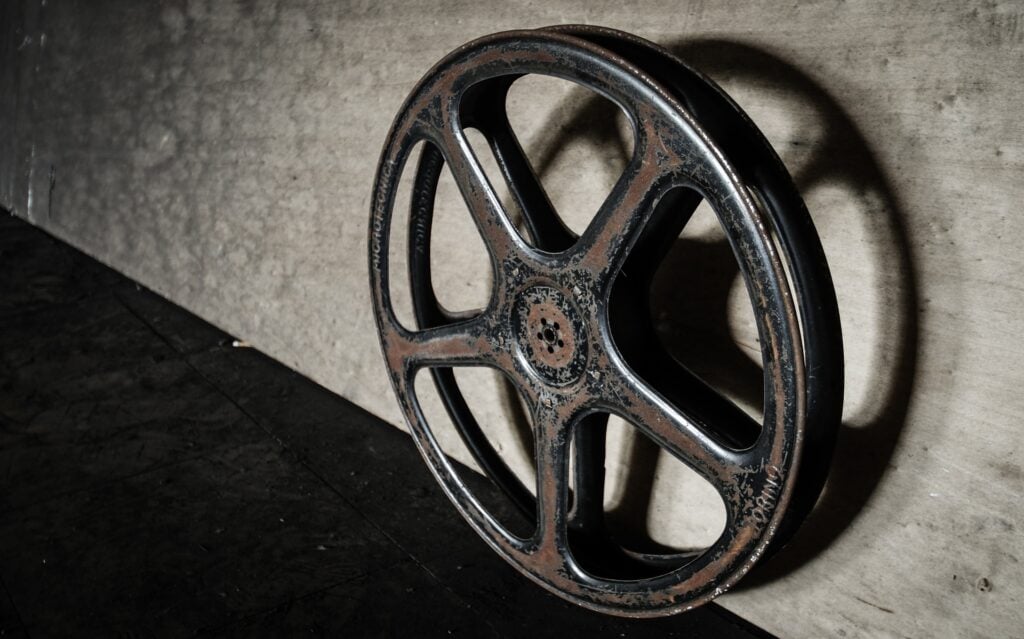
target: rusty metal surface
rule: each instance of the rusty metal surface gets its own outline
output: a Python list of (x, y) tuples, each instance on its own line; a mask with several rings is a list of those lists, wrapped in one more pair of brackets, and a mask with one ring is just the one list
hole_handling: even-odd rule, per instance
[[(433, 67), (409, 96), (387, 137), (374, 188), (370, 232), (370, 276), (376, 321), (391, 382), (422, 455), (458, 510), (495, 551), (538, 584), (577, 604), (611, 614), (641, 616), (672, 614), (706, 602), (734, 584), (767, 552), (784, 542), (812, 507), (826, 476), (842, 400), (842, 351), (838, 315), (827, 267), (810, 218), (778, 158), (742, 112), (712, 83), (653, 45), (623, 33), (588, 26), (499, 33), (465, 45)], [(664, 237), (675, 237), (702, 198), (711, 203), (727, 235), (744, 278), (760, 336), (765, 387), (763, 424), (757, 423), (662, 352), (652, 348), (644, 282), (649, 282), (664, 250)], [(578, 238), (560, 222), (508, 124), (503, 101), (513, 81), (524, 74), (546, 74), (576, 82), (610, 99), (627, 114), (634, 131), (634, 155), (588, 228)], [(604, 432), (607, 414), (620, 415), (713, 484), (726, 504), (725, 531), (710, 548), (659, 557), (620, 547), (606, 533), (602, 513)], [(434, 194), (441, 165), (449, 166), (490, 254), (497, 280), (488, 307), (468, 317), (449, 315), (436, 300), (430, 280), (429, 249)], [(451, 369), (460, 366), (487, 366), (502, 370), (530, 407), (534, 428), (537, 483), (535, 493), (521, 484), (487, 440), (463, 400)], [(429, 368), (448, 412), (479, 464), (537, 526), (529, 538), (517, 538), (490, 515), (457, 477), (422, 413), (412, 384), (416, 372)], [(402, 326), (390, 300), (389, 240), (398, 183), (416, 143), (426, 141), (417, 166), (410, 221), (409, 263), (417, 327)], [(503, 176), (486, 176), (464, 135), (466, 127), (478, 128), (488, 140)], [(489, 181), (504, 178), (524, 217), (525, 235), (520, 235)], [(575, 451), (575, 478), (569, 479), (569, 450)], [(592, 570), (596, 556), (608, 570)]]

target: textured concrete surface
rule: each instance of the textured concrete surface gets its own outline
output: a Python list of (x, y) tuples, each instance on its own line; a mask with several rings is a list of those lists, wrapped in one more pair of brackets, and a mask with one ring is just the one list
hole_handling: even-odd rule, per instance
[[(395, 424), (400, 418), (385, 379), (368, 306), (365, 227), (376, 155), (401, 99), (433, 61), (474, 36), (510, 28), (582, 21), (621, 28), (668, 46), (723, 84), (765, 131), (798, 181), (823, 238), (838, 289), (847, 345), (848, 405), (832, 480), (818, 510), (787, 553), (721, 603), (755, 622), (787, 636), (1021, 636), (1024, 590), (1022, 508), (1024, 452), (1018, 416), (1022, 411), (1020, 248), (1024, 126), (1016, 114), (1024, 55), (1024, 8), (1013, 2), (869, 3), (814, 2), (780, 5), (656, 1), (637, 7), (611, 2), (458, 2), (309, 4), (282, 0), (274, 2), (107, 3), (89, 6), (24, 1), (4, 5), (1, 132), (0, 197), (13, 210)], [(553, 87), (513, 96), (513, 119), (556, 204), (577, 224), (583, 223), (624, 157), (606, 110), (581, 92)], [(671, 260), (681, 269), (693, 264), (711, 285), (663, 286), (665, 308), (686, 310), (687, 299), (716, 304), (714, 312), (686, 314), (700, 338), (677, 346), (701, 359), (724, 357), (723, 384), (750, 377), (750, 342), (721, 239), (708, 229), (682, 239)], [(439, 246), (439, 285), (452, 306), (473, 305), (487, 293), (477, 242), (450, 189), (442, 188), (448, 232)], [(691, 526), (678, 504), (656, 497), (638, 511), (659, 535)], [(627, 446), (609, 465), (613, 472), (643, 457)], [(506, 431), (500, 440), (511, 456), (521, 453), (521, 440)], [(492, 399), (485, 418), (497, 424), (503, 403)], [(665, 485), (666, 471), (637, 481)]]

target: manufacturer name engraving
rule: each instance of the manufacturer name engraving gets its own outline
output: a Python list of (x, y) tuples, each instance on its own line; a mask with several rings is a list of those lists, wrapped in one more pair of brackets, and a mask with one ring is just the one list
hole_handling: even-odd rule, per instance
[(769, 465), (765, 470), (766, 476), (766, 481), (759, 496), (754, 501), (754, 508), (751, 513), (751, 518), (761, 524), (767, 524), (775, 508), (782, 490), (782, 474), (779, 468), (773, 465)]

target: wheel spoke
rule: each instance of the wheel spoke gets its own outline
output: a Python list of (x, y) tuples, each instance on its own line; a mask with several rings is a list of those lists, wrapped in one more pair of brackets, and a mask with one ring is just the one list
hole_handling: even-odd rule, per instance
[(694, 469), (724, 493), (728, 494), (736, 488), (738, 476), (746, 459), (745, 455), (722, 446), (706, 433), (695, 420), (667, 402), (645, 382), (629, 371), (614, 365), (604, 381), (605, 391), (599, 401), (606, 403), (611, 411), (618, 413), (632, 423), (670, 453)]
[(431, 133), (432, 142), (437, 145), (445, 160), (484, 242), (495, 260), (499, 263), (516, 252), (516, 232), (458, 122), (450, 113), (446, 112), (439, 116), (431, 114), (423, 116), (423, 120), (441, 121), (444, 127)]
[(500, 365), (506, 339), (503, 333), (497, 329), (488, 314), (484, 313), (466, 321), (410, 332), (403, 330), (393, 330), (386, 338), (385, 349), (390, 358), (397, 359), (406, 369), (434, 366)]
[(651, 282), (665, 258), (678, 239), (680, 233), (692, 217), (702, 200), (699, 194), (689, 189), (677, 188), (669, 191), (658, 202), (652, 215), (638, 234), (638, 239), (623, 264), (620, 276), (628, 281), (627, 286), (636, 293), (642, 293), (643, 300), (647, 300)]
[(672, 171), (664, 166), (666, 162), (641, 139), (637, 143), (637, 150), (579, 242), (580, 249), (583, 253), (581, 264), (594, 275), (597, 281), (609, 282), (613, 274), (618, 272), (622, 263), (653, 213), (661, 197), (670, 189)]
[(509, 124), (503, 109), (499, 116), (489, 123), (485, 133), (512, 194), (519, 206), (525, 224), (537, 248), (549, 252), (559, 252), (567, 249), (575, 243), (577, 237), (564, 224), (556, 212)]
[[(430, 372), (443, 404), (465, 445), (483, 472), (499, 486), (524, 516), (534, 521), (536, 507), (534, 497), (509, 467), (488, 439), (462, 394), (452, 369), (448, 367), (431, 367)], [(417, 282), (416, 274), (422, 271), (414, 271), (414, 309), (420, 326), (446, 326), (462, 321), (469, 321), (481, 311), (455, 313), (442, 309), (433, 294), (428, 282)]]
[(755, 442), (761, 430), (761, 425), (732, 401), (663, 351), (656, 349), (637, 372), (671, 403), (685, 413), (690, 421), (700, 426), (704, 432), (712, 432), (732, 448), (744, 448)]
[(524, 223), (537, 249), (549, 252), (560, 252), (572, 246), (576, 240), (576, 235), (564, 225), (553, 206), (509, 123), (506, 106), (509, 89), (519, 76), (501, 76), (490, 81), (481, 83), (471, 89), (463, 96), (460, 114), (464, 124), (478, 129), (486, 138), (513, 198), (516, 210), (509, 213), (521, 214)]
[(610, 321), (617, 351), (638, 377), (686, 415), (691, 422), (700, 426), (704, 432), (713, 433), (732, 448), (744, 448), (755, 441), (761, 429), (761, 425), (730, 400), (705, 382), (669, 354), (659, 340), (648, 313), (649, 303), (646, 285), (634, 285), (630, 282), (620, 281), (613, 289), (609, 304)]
[(537, 475), (537, 508), (538, 526), (536, 535), (537, 551), (546, 557), (546, 561), (558, 563), (564, 561), (568, 489), (568, 445), (570, 429), (564, 427), (566, 415), (555, 406), (545, 406), (543, 401), (535, 412), (534, 421), (536, 436), (535, 448)]

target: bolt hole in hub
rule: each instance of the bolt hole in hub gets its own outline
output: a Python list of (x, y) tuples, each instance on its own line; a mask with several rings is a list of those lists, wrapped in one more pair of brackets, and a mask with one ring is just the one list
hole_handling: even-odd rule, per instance
[[(594, 27), (569, 26), (494, 34), (463, 46), (436, 65), (411, 92), (388, 134), (375, 182), (370, 227), (370, 280), (374, 311), (387, 370), (418, 448), (457, 510), (499, 555), (542, 587), (580, 606), (620, 616), (658, 616), (690, 609), (726, 591), (761, 558), (783, 545), (810, 511), (825, 480), (842, 405), (842, 345), (835, 296), (819, 240), (804, 205), (778, 157), (747, 117), (715, 84), (658, 46), (622, 32)], [(764, 393), (759, 420), (666, 351), (651, 315), (651, 284), (672, 243), (703, 201), (708, 204), (726, 237), (753, 315)], [(587, 224), (566, 225), (508, 121), (509, 89), (522, 78), (538, 76), (563, 78), (608, 99), (633, 127), (622, 172)], [(650, 482), (676, 482), (681, 490), (669, 493), (685, 510), (689, 481), (701, 483), (720, 503), (722, 524), (693, 549), (637, 539), (622, 522), (648, 516), (625, 499), (610, 502), (608, 447), (622, 432), (633, 441), (630, 473), (651, 469)], [(448, 170), (492, 265), (493, 284), (488, 304), (478, 311), (454, 312), (441, 305), (430, 261), (439, 178)], [(507, 394), (529, 419), (509, 421), (505, 433), (472, 402), (458, 370), (495, 370)], [(441, 421), (449, 421), (468, 459), (490, 480), (523, 525), (514, 525), (481, 484), (460, 474), (442, 446)], [(413, 319), (395, 312), (394, 237), (403, 237)], [(399, 184), (406, 173), (413, 175), (407, 228), (395, 228)], [(508, 458), (509, 442), (520, 439), (530, 472), (525, 474)], [(681, 475), (649, 462), (659, 456), (670, 458)], [(469, 132), (487, 143), (483, 150), (469, 143)]]

